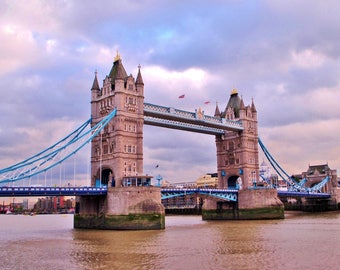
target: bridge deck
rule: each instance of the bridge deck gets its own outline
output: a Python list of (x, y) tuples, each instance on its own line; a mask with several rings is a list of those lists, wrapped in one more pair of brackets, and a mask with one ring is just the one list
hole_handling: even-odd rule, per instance
[(299, 197), (319, 199), (331, 198), (331, 195), (328, 193), (316, 193), (318, 192), (313, 193), (309, 192), (293, 191), (278, 191), (278, 196), (281, 197), (286, 197), (297, 198)]
[(207, 196), (226, 201), (230, 201), (237, 202), (238, 196), (238, 190), (232, 189), (222, 189), (190, 188), (182, 188), (178, 189), (174, 188), (163, 188), (162, 191), (162, 199), (166, 199), (181, 196), (189, 195), (194, 194), (198, 194), (202, 196)]
[[(0, 187), (0, 197), (31, 197), (38, 196), (36, 197), (45, 196), (82, 196), (86, 195), (93, 196), (107, 195), (107, 187)], [(238, 190), (230, 189), (213, 189), (191, 188), (161, 188), (162, 199), (178, 196), (183, 196), (191, 194), (199, 194), (205, 196), (210, 196), (224, 200), (237, 201)], [(278, 197), (301, 197), (319, 199), (326, 199), (332, 196), (328, 193), (313, 193), (307, 192), (285, 191), (278, 191)]]
[(38, 196), (36, 197), (45, 196), (74, 196), (89, 195), (93, 196), (106, 195), (107, 193), (107, 187), (0, 187), (0, 197), (31, 197)]

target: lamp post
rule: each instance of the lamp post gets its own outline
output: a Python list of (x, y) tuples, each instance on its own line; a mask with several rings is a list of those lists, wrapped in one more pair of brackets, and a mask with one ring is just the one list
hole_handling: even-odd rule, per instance
[(161, 180), (163, 179), (161, 175), (158, 175), (157, 174), (156, 179), (158, 181), (158, 185), (160, 188), (161, 184)]
[(253, 171), (252, 170), (252, 175), (253, 181), (252, 179), (254, 188), (256, 188), (257, 183), (256, 180), (255, 173), (257, 172)]

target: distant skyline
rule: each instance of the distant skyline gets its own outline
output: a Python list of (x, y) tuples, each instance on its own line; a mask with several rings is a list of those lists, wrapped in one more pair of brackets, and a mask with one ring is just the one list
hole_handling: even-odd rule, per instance
[[(0, 2), (0, 87), (2, 94), (0, 104), (0, 168), (16, 163), (56, 142), (90, 117), (90, 91), (96, 70), (101, 87), (102, 81), (109, 72), (117, 52), (121, 55), (125, 69), (136, 78), (139, 64), (145, 85), (145, 102), (191, 111), (200, 108), (208, 115), (213, 115), (217, 102), (220, 110), (224, 110), (232, 89), (236, 88), (247, 106), (254, 99), (258, 115), (260, 137), (271, 153), (285, 170), (290, 174), (302, 173), (311, 165), (328, 163), (332, 169), (340, 169), (340, 109), (340, 49), (339, 45), (340, 19), (338, 15), (340, 5), (339, 1), (244, 1), (240, 0), (184, 1), (129, 0), (115, 1), (50, 1), (32, 0), (28, 3), (22, 0), (5, 0)], [(216, 172), (216, 150), (214, 136), (144, 126), (144, 172), (155, 176), (160, 173), (164, 180), (173, 182), (194, 181), (203, 174)], [(77, 156), (77, 179), (86, 179), (89, 175), (90, 151), (86, 149)], [(73, 182), (73, 168), (68, 177)]]

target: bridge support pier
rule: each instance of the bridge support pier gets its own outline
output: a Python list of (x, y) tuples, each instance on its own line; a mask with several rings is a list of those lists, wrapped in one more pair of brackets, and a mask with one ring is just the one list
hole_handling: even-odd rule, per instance
[(122, 230), (140, 230), (163, 229), (165, 228), (165, 211), (163, 206), (161, 203), (161, 192), (160, 188), (154, 187), (113, 187), (108, 189), (107, 196), (79, 196), (77, 199), (79, 206), (79, 210), (74, 217), (74, 228), (97, 229)]
[(336, 202), (335, 204), (334, 200), (328, 199), (308, 199), (302, 198), (301, 202), (302, 202), (301, 206), (301, 210), (307, 212), (316, 212), (333, 211), (338, 210), (337, 207)]
[(320, 199), (306, 198), (298, 198), (293, 201), (284, 200), (284, 205), (286, 210), (294, 210), (308, 212), (317, 212), (334, 211), (339, 210), (339, 206), (337, 202), (334, 198), (328, 199), (323, 198), (325, 199), (318, 198)]
[(284, 219), (284, 210), (283, 203), (279, 200), (276, 189), (246, 189), (244, 190), (240, 190), (238, 194), (238, 202), (236, 203), (216, 201), (209, 199), (205, 199), (202, 209), (202, 216), (203, 220), (234, 220), (232, 219), (241, 220), (264, 219)]

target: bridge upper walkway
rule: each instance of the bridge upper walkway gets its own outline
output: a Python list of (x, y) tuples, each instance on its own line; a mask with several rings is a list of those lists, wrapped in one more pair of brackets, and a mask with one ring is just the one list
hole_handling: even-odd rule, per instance
[(213, 135), (217, 135), (224, 134), (225, 130), (236, 131), (240, 131), (244, 129), (240, 120), (231, 120), (223, 119), (211, 116), (204, 115), (203, 111), (198, 110), (195, 113), (181, 110), (170, 107), (166, 107), (152, 104), (148, 103), (144, 103), (144, 123), (148, 125), (160, 126), (161, 127), (173, 128), (181, 130), (192, 131), (197, 133), (201, 133)]

